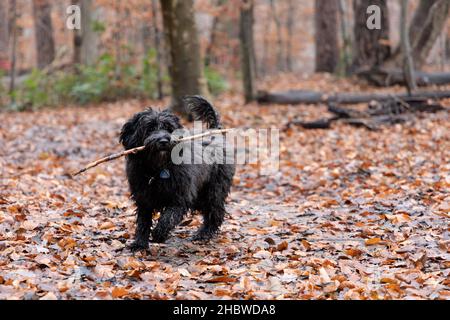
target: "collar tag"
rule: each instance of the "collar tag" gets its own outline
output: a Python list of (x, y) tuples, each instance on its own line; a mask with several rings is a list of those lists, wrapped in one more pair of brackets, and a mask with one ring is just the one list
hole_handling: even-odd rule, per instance
[(162, 179), (168, 179), (170, 178), (170, 174), (169, 170), (165, 169), (163, 169), (160, 173), (159, 177)]

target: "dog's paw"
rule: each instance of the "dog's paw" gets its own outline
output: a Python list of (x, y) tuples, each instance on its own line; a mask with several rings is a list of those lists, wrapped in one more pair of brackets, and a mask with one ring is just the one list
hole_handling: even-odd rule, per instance
[(164, 243), (167, 239), (169, 237), (157, 236), (153, 235), (151, 241), (153, 243), (160, 243), (160, 244)]
[(192, 241), (206, 242), (212, 239), (216, 234), (216, 232), (213, 232), (209, 230), (203, 229), (201, 229), (193, 236)]
[(155, 230), (152, 234), (152, 237), (151, 242), (156, 243), (164, 243), (168, 238), (168, 234), (162, 232), (158, 232), (158, 231), (156, 228)]
[(129, 245), (129, 249), (133, 252), (142, 251), (146, 251), (149, 247), (148, 243), (141, 243), (143, 242), (134, 241), (133, 243)]

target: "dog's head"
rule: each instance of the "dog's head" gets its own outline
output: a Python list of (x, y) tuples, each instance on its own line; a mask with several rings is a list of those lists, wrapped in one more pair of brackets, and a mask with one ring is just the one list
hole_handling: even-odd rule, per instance
[(161, 154), (171, 150), (173, 146), (171, 139), (171, 135), (174, 130), (182, 128), (178, 117), (167, 110), (159, 112), (150, 108), (142, 112), (137, 113), (123, 125), (120, 135), (120, 141), (126, 149), (129, 149), (145, 145), (146, 147), (145, 152), (153, 154)]

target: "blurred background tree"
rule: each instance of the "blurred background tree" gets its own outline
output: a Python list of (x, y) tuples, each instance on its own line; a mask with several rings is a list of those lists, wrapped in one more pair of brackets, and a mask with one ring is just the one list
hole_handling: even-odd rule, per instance
[[(258, 98), (258, 90), (267, 89), (268, 84), (286, 75), (293, 79), (303, 79), (317, 72), (335, 73), (339, 76), (355, 76), (377, 85), (405, 84), (403, 52), (400, 43), (400, 0), (310, 0), (306, 1), (284, 0), (188, 0), (184, 1), (168, 0), (2, 0), (0, 5), (0, 103), (6, 108), (19, 110), (72, 103), (84, 104), (128, 98), (149, 99), (162, 99), (170, 96), (173, 109), (181, 113), (185, 112), (178, 101), (185, 94), (212, 94), (240, 93), (247, 103)], [(450, 52), (448, 22), (449, 0), (410, 0), (408, 4), (407, 24), (413, 65), (419, 78), (426, 72), (431, 80), (443, 84), (450, 82), (448, 58)], [(72, 31), (66, 27), (67, 5), (80, 5), (82, 29)], [(368, 9), (371, 4), (380, 7), (381, 29), (367, 29)], [(11, 17), (12, 2), (17, 4), (17, 22)], [(12, 90), (6, 89), (14, 82)], [(14, 54), (14, 42), (17, 46)]]

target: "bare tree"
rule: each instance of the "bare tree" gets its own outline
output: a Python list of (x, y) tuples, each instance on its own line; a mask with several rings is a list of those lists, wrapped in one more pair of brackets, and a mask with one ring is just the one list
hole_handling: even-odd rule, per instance
[(0, 71), (4, 66), (6, 69), (6, 64), (8, 63), (9, 57), (9, 14), (8, 1), (0, 1)]
[(287, 36), (285, 53), (286, 67), (287, 71), (291, 72), (293, 71), (292, 54), (292, 45), (294, 30), (294, 26), (295, 10), (296, 6), (295, 5), (294, 0), (288, 0), (288, 5), (286, 23)]
[[(439, 37), (443, 29), (446, 25), (448, 13), (450, 5), (450, 0), (437, 0), (430, 8), (429, 6), (427, 17), (424, 22), (420, 31), (418, 32), (410, 32), (411, 38), (412, 52), (416, 68), (422, 67), (431, 50)], [(425, 4), (419, 6), (419, 10), (426, 8)], [(416, 16), (422, 16), (422, 13), (417, 13)], [(424, 3), (424, 0), (420, 1)], [(412, 23), (419, 23), (415, 22)]]
[(181, 99), (184, 95), (201, 94), (207, 94), (206, 84), (203, 77), (203, 71), (199, 40), (194, 14), (193, 0), (185, 0), (181, 1), (173, 0), (161, 0), (161, 5), (163, 16), (164, 32), (170, 53), (169, 72), (171, 77), (172, 97), (172, 109), (184, 115), (188, 114), (183, 106)]
[(208, 44), (206, 48), (205, 57), (205, 65), (208, 66), (211, 64), (214, 49), (217, 37), (221, 13), (225, 4), (225, 0), (216, 0), (216, 7), (218, 7), (218, 12), (214, 15), (211, 27), (210, 38)]
[(350, 29), (349, 22), (346, 15), (348, 8), (345, 0), (339, 0), (339, 18), (342, 42), (341, 55), (342, 70), (339, 70), (345, 75), (349, 70), (351, 66), (351, 55), (352, 57), (351, 48), (352, 42)]
[(240, 35), (241, 57), (241, 63), (244, 94), (246, 103), (254, 100), (256, 96), (256, 61), (254, 47), (253, 24), (254, 26), (254, 5), (253, 0), (242, 0), (241, 4), (240, 19)]
[[(353, 71), (357, 71), (359, 69), (370, 69), (381, 64), (389, 57), (391, 52), (389, 42), (389, 13), (386, 0), (353, 0), (355, 21), (354, 26), (354, 57), (352, 67)], [(380, 8), (381, 20), (380, 28), (371, 29), (367, 27), (367, 23), (369, 16), (367, 11), (370, 6), (375, 6)]]
[(75, 63), (80, 63), (84, 65), (91, 65), (95, 64), (98, 58), (99, 46), (99, 42), (98, 35), (95, 29), (95, 21), (98, 15), (98, 9), (94, 7), (93, 0), (73, 0), (74, 4), (78, 4), (80, 6), (81, 16), (81, 29), (76, 31), (74, 35), (74, 59)]
[(417, 87), (415, 77), (413, 61), (410, 43), (409, 35), (407, 29), (407, 18), (408, 4), (407, 0), (402, 0), (401, 3), (401, 22), (400, 20), (401, 40), (402, 54), (404, 58), (404, 64), (403, 68), (409, 94), (411, 94), (415, 91)]
[(158, 5), (157, 0), (152, 0), (152, 24), (154, 45), (156, 52), (156, 63), (157, 91), (157, 95), (158, 99), (162, 99), (164, 95), (163, 92), (162, 69), (161, 34), (161, 32), (158, 23)]
[(9, 92), (11, 99), (11, 103), (14, 104), (15, 102), (15, 95), (13, 94), (15, 90), (16, 67), (16, 60), (17, 38), (17, 4), (16, 0), (11, 0), (11, 15), (12, 13), (11, 21), (12, 47), (11, 52), (12, 62), (11, 60), (10, 77), (10, 83)]
[(316, 72), (334, 72), (337, 66), (339, 54), (338, 37), (338, 23), (337, 19), (338, 9), (338, 0), (315, 0), (315, 22), (316, 66)]
[(37, 50), (37, 63), (39, 68), (43, 68), (48, 65), (54, 60), (55, 56), (55, 46), (53, 34), (53, 29), (51, 17), (51, 6), (48, 0), (33, 0), (33, 13), (35, 25), (36, 48)]
[[(81, 29), (74, 29), (73, 32), (73, 63), (77, 64), (81, 63), (81, 52), (82, 36)], [(71, 1), (72, 5), (80, 6), (80, 0), (73, 0)]]
[(270, 4), (272, 13), (272, 17), (275, 23), (276, 33), (276, 39), (277, 43), (276, 47), (277, 59), (277, 67), (278, 71), (285, 71), (283, 55), (284, 57), (283, 50), (283, 41), (282, 36), (281, 23), (274, 0), (270, 0)]

